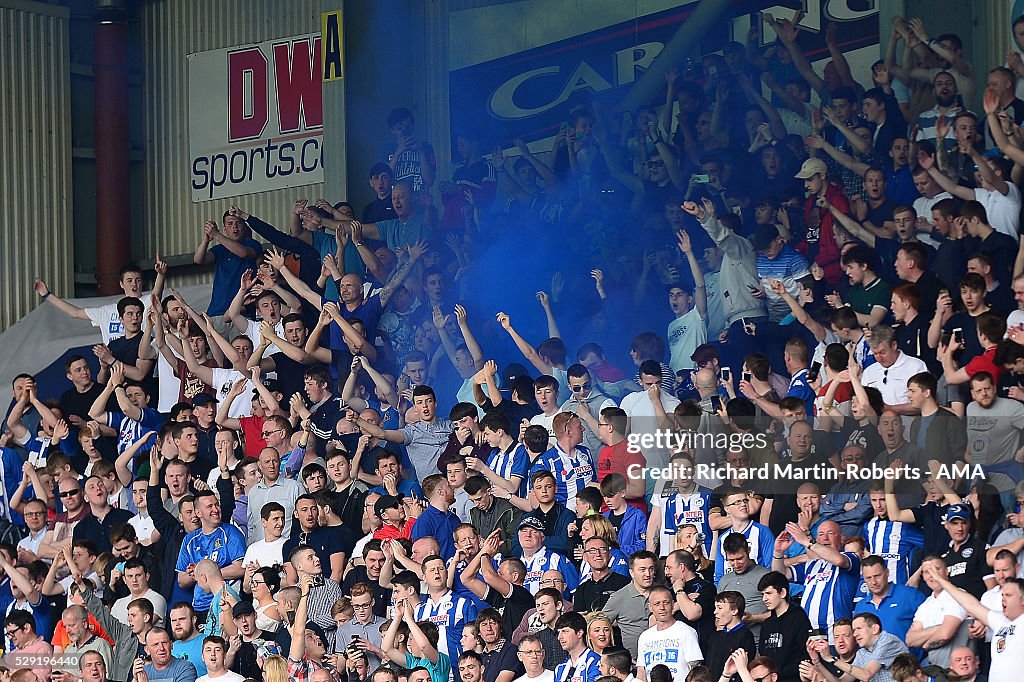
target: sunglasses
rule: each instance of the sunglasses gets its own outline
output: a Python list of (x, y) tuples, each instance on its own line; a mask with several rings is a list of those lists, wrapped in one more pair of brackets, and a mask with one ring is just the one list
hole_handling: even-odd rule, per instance
[(75, 489), (73, 490), (61, 491), (58, 495), (62, 498), (68, 498), (80, 493), (80, 489)]
[(592, 389), (592, 383), (585, 383), (581, 385), (569, 385), (572, 392), (588, 391)]

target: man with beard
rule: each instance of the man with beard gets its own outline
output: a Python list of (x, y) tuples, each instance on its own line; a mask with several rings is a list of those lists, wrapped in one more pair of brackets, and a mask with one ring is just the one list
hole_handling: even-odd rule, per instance
[[(918, 116), (917, 123), (919, 130), (918, 140), (935, 140), (939, 139), (937, 128), (941, 127), (947, 129), (953, 124), (953, 118), (960, 109), (958, 98), (958, 86), (953, 76), (948, 71), (941, 71), (933, 77), (933, 93), (937, 104), (932, 108), (923, 112)], [(951, 148), (954, 143), (952, 139), (947, 140), (943, 139), (941, 143)], [(898, 75), (897, 71), (893, 70), (894, 74)]]
[(197, 670), (199, 675), (205, 675), (207, 671), (206, 666), (202, 659), (203, 634), (198, 630), (196, 614), (191, 604), (187, 602), (178, 602), (172, 606), (168, 618), (172, 635), (174, 640), (171, 651), (174, 657), (193, 663)]
[(415, 541), (425, 537), (435, 537), (440, 545), (441, 555), (446, 561), (455, 555), (454, 532), (461, 519), (449, 509), (455, 501), (455, 496), (451, 486), (443, 475), (433, 474), (423, 479), (423, 492), (429, 504), (417, 519), (411, 533), (411, 540)]
[(1023, 471), (1018, 459), (1024, 452), (1019, 446), (1021, 433), (1024, 428), (1024, 406), (1019, 401), (997, 397), (993, 377), (987, 372), (979, 372), (970, 378), (970, 388), (972, 400), (966, 407), (968, 452), (972, 463), (984, 465), (987, 479), (1003, 493), (1011, 492), (1015, 482), (1021, 479)]

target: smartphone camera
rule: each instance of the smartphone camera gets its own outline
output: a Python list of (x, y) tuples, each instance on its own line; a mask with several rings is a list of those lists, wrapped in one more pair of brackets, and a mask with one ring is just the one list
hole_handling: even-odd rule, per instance
[(821, 362), (814, 362), (808, 371), (807, 375), (807, 379), (808, 383), (816, 381), (820, 373), (821, 367)]

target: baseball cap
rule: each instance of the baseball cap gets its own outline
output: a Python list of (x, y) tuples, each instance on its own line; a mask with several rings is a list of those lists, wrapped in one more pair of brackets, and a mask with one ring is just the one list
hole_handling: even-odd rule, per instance
[(545, 530), (543, 522), (538, 518), (534, 516), (525, 516), (520, 522), (517, 529), (518, 530), (525, 528), (531, 528), (542, 532)]
[(773, 225), (763, 225), (758, 228), (753, 240), (753, 246), (756, 251), (763, 251), (769, 248), (773, 241), (777, 239), (780, 235), (777, 227)]
[(502, 378), (507, 386), (509, 386), (513, 384), (516, 378), (523, 376), (529, 377), (530, 375), (526, 367), (520, 363), (511, 363), (505, 367), (501, 374)]
[(307, 621), (306, 630), (315, 633), (320, 639), (322, 644), (325, 648), (329, 646), (329, 641), (323, 628), (318, 624), (312, 621)]
[(973, 518), (972, 510), (967, 505), (961, 504), (955, 504), (947, 507), (942, 520), (947, 523), (957, 519), (969, 521)]
[(799, 171), (794, 177), (798, 179), (806, 179), (818, 174), (827, 174), (827, 166), (823, 160), (816, 158), (808, 158), (802, 165)]
[(251, 602), (240, 601), (233, 606), (232, 611), (232, 616), (237, 618), (249, 614), (255, 614), (255, 610)]
[(374, 510), (377, 516), (380, 517), (384, 511), (390, 509), (402, 507), (402, 498), (397, 496), (388, 495), (384, 495), (377, 500), (374, 504)]
[(217, 399), (213, 396), (207, 393), (198, 393), (192, 400), (192, 404), (194, 407), (218, 403)]

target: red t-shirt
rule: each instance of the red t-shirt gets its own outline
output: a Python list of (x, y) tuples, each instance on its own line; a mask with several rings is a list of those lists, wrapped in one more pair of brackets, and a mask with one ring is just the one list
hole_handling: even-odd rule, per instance
[[(852, 383), (850, 382), (840, 383), (837, 388), (833, 399), (836, 404), (844, 403), (850, 400), (853, 395)], [(817, 397), (824, 397), (826, 394), (831, 382), (827, 384), (823, 385), (817, 394)]]
[(984, 353), (973, 358), (964, 368), (970, 377), (981, 372), (988, 372), (993, 378), (993, 382), (997, 383), (1003, 368), (995, 363), (994, 358), (997, 347), (993, 346), (984, 351)]
[(401, 529), (395, 527), (387, 524), (383, 525), (373, 533), (373, 539), (394, 539), (405, 538), (411, 540), (411, 533), (416, 519), (408, 519), (403, 525)]
[(262, 429), (265, 419), (263, 416), (248, 416), (239, 418), (245, 440), (245, 456), (259, 459), (259, 453), (268, 445), (262, 435)]
[[(629, 474), (630, 469), (646, 469), (646, 458), (640, 451), (630, 452), (628, 441), (624, 440), (613, 446), (605, 446), (600, 451), (597, 464), (597, 480), (599, 484), (609, 473), (617, 473), (623, 476), (628, 480), (632, 480)], [(646, 499), (642, 497), (626, 499), (628, 504), (637, 508), (647, 514), (648, 510)], [(603, 504), (602, 511), (607, 511), (607, 506)]]

